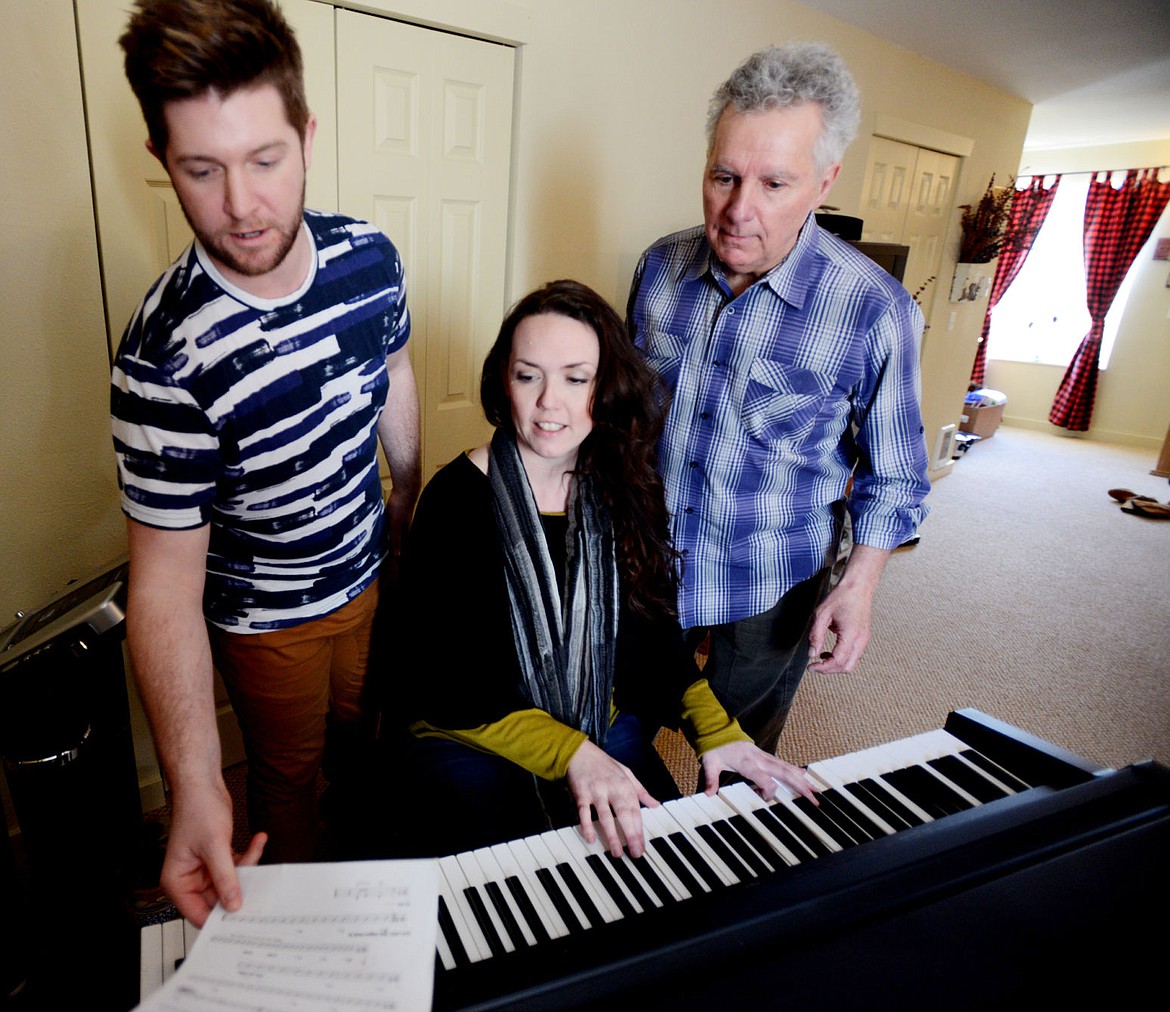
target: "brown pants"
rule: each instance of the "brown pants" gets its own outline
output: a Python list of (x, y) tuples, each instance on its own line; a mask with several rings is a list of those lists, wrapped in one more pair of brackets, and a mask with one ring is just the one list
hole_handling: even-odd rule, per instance
[(255, 634), (234, 634), (211, 628), (212, 653), (241, 727), (248, 759), (247, 806), (250, 832), (266, 831), (270, 837), (263, 856), (266, 863), (311, 861), (317, 854), (319, 831), (316, 782), (325, 748), (327, 714), (340, 725), (357, 726), (361, 716), (361, 698), (368, 664), (372, 626), (378, 599), (377, 582), (352, 601), (328, 616), (290, 628)]

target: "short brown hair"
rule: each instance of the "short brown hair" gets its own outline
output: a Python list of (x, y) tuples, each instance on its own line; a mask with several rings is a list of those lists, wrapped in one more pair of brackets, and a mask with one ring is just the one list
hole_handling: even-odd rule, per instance
[(310, 116), (304, 92), (302, 55), (294, 33), (273, 0), (136, 0), (136, 8), (119, 42), (125, 54), (125, 73), (142, 110), (152, 145), (159, 156), (165, 156), (168, 137), (164, 108), (167, 102), (200, 97), (211, 90), (225, 97), (238, 90), (271, 83), (281, 96), (288, 121), (303, 141)]

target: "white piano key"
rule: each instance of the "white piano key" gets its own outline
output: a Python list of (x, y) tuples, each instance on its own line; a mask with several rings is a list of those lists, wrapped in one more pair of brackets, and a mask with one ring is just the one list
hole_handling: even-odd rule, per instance
[(457, 965), (451, 949), (442, 930), (436, 931), (436, 954), (438, 959), (444, 970), (452, 970)]
[(813, 833), (820, 842), (832, 852), (838, 852), (842, 850), (842, 846), (813, 821), (809, 818), (793, 803), (794, 799), (800, 796), (786, 784), (776, 780), (776, 796), (770, 804), (781, 804), (805, 825), (809, 831)]
[(929, 774), (935, 777), (949, 789), (953, 791), (972, 805), (977, 807), (983, 803), (980, 800), (932, 766), (922, 763), (921, 767), (926, 770)]
[[(492, 848), (486, 847), (474, 851), (473, 855), (479, 863), (486, 880), (496, 883), (515, 921), (529, 946), (536, 945), (536, 936), (519, 906), (506, 882), (507, 875), (501, 867)], [(485, 893), (485, 899), (491, 900)]]
[[(595, 833), (595, 840), (591, 843), (585, 841), (578, 827), (574, 827), (577, 839), (589, 855), (597, 855), (604, 861), (615, 865), (620, 863), (632, 876), (647, 898), (652, 906), (661, 907), (664, 903), (642, 873), (643, 859), (630, 857), (628, 850), (624, 850), (621, 858), (612, 858), (599, 835)], [(612, 868), (614, 878), (632, 905), (640, 912), (646, 907), (631, 891), (616, 868)]]
[(740, 880), (738, 876), (712, 848), (707, 840), (696, 831), (698, 826), (705, 825), (710, 821), (692, 801), (688, 796), (665, 803), (662, 807), (679, 825), (699, 853), (709, 864), (726, 886), (737, 884)]
[(596, 878), (595, 874), (585, 861), (582, 850), (572, 843), (573, 827), (551, 831), (540, 836), (556, 860), (568, 864), (576, 873), (579, 880), (601, 915), (608, 924), (621, 918), (620, 912), (605, 888)]
[(635, 865), (640, 861), (646, 861), (649, 866), (676, 901), (689, 899), (691, 894), (664, 859), (650, 843), (660, 834), (652, 826), (647, 824), (644, 813), (650, 809), (643, 809), (643, 828), (646, 846), (642, 856), (633, 860)]
[(761, 853), (756, 841), (741, 835), (729, 821), (735, 815), (739, 814), (719, 795), (709, 796), (703, 793), (691, 796), (690, 801), (702, 814), (707, 824), (722, 822), (727, 823), (729, 829), (742, 839), (745, 845), (772, 871), (777, 870), (776, 853), (770, 850), (766, 853)]
[[(763, 837), (768, 844), (787, 865), (794, 866), (816, 857), (798, 840), (793, 840), (792, 845), (787, 845), (757, 823), (753, 813), (758, 809), (767, 808), (770, 803), (761, 798), (747, 783), (738, 782), (719, 789), (719, 796), (736, 811), (752, 820), (760, 830)], [(792, 846), (800, 847), (793, 851)]]
[[(597, 856), (604, 860), (608, 860), (608, 851), (595, 827), (595, 838), (592, 844), (585, 840), (578, 825), (574, 825), (557, 831), (562, 840), (562, 844), (573, 858), (575, 865), (583, 877), (588, 877), (588, 881), (594, 885), (613, 915), (614, 920), (622, 919), (624, 915), (614, 899), (605, 883), (599, 880), (595, 871), (587, 859), (592, 856)], [(624, 895), (635, 907), (639, 906), (614, 871), (613, 877)]]
[[(973, 762), (965, 755), (959, 753), (955, 756), (973, 771), (989, 781), (1008, 795), (1013, 795), (1020, 792), (1007, 782), (1016, 779), (1006, 770), (998, 764), (989, 759), (987, 761), (993, 765), (996, 770), (1002, 771), (1004, 775), (1002, 779)], [(977, 751), (968, 747), (965, 751)]]
[(847, 754), (817, 765), (824, 771), (839, 777), (848, 782), (873, 779), (924, 822), (933, 822), (934, 818), (917, 804), (882, 778), (882, 774), (903, 768), (918, 761), (915, 753), (907, 757), (907, 761), (902, 761), (896, 752), (884, 746), (877, 747)]
[(525, 891), (541, 919), (543, 927), (550, 938), (563, 938), (569, 934), (569, 930), (535, 873), (538, 865), (522, 839), (494, 845), (490, 849), (505, 876), (515, 876), (523, 885)]
[(556, 870), (556, 861), (544, 841), (543, 834), (517, 841), (527, 846), (536, 862), (536, 866), (551, 873), (572, 913), (576, 918), (580, 927), (586, 929), (590, 927), (589, 919), (580, 906), (576, 898)]
[(486, 892), (485, 887), (488, 880), (484, 874), (478, 861), (472, 852), (463, 852), (455, 856), (459, 866), (465, 877), (468, 886), (476, 889), (483, 902), (483, 907), (501, 943), (508, 952), (515, 952), (515, 945), (503, 922)]
[[(674, 848), (669, 838), (671, 834), (682, 831), (677, 823), (662, 807), (643, 809), (643, 821), (648, 833), (657, 838), (661, 838), (666, 845), (673, 848), (684, 865), (704, 892), (712, 892), (711, 888), (702, 875), (692, 864), (683, 853)], [(682, 882), (677, 879), (672, 870), (671, 875), (681, 888), (685, 889)]]
[(189, 920), (183, 919), (184, 950), (185, 954), (190, 953), (199, 937), (200, 933), (200, 929), (196, 927)]
[(184, 935), (184, 922), (182, 918), (164, 922), (162, 926), (162, 959), (163, 981), (164, 985), (174, 974), (176, 969), (176, 963), (184, 959), (187, 952)]
[(892, 835), (896, 830), (880, 815), (849, 790), (847, 782), (834, 774), (831, 769), (824, 769), (815, 763), (807, 767), (809, 775), (820, 783), (823, 787), (834, 790), (849, 803), (865, 814), (877, 826), (888, 835)]
[(489, 958), (491, 954), (490, 947), (480, 928), (463, 892), (467, 882), (454, 855), (438, 858), (440, 893), (445, 899), (459, 938), (470, 961), (474, 963)]
[(149, 924), (140, 931), (140, 982), (139, 1001), (144, 1001), (163, 984), (162, 924)]
[(872, 777), (881, 786), (926, 823), (935, 821), (935, 817), (926, 811), (914, 801), (891, 784), (880, 775)]

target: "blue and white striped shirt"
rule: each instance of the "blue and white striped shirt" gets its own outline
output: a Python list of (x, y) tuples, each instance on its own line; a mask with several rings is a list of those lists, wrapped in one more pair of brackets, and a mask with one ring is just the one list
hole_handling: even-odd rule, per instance
[(377, 461), (377, 425), (388, 393), (387, 355), (406, 345), (410, 328), (401, 260), (389, 240), (370, 225), (339, 216), (305, 212), (305, 222), (315, 250), (311, 271), (299, 291), (278, 300), (260, 299), (238, 289), (222, 276), (196, 240), (151, 288), (126, 329), (112, 372), (111, 412), (123, 510), (131, 519), (158, 528), (181, 530), (211, 525), (203, 609), (208, 621), (235, 632), (257, 632), (290, 626), (331, 613), (372, 583), (382, 556), (383, 499)]
[(666, 383), (672, 399), (660, 455), (675, 544), (685, 557), (678, 604), (682, 627), (721, 624), (763, 613), (791, 588), (833, 562), (843, 519), (848, 479), (854, 479), (849, 502), (854, 542), (892, 550), (910, 538), (926, 514), (927, 462), (918, 398), (917, 342), (923, 326), (922, 314), (903, 286), (856, 250), (821, 229), (810, 215), (787, 259), (734, 299), (700, 226), (665, 237), (646, 250), (635, 272), (627, 318), (634, 341)]

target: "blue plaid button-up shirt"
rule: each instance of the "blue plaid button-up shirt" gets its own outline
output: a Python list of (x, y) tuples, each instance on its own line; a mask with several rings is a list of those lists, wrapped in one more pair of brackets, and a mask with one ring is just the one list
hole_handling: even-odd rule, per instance
[(920, 413), (917, 347), (923, 324), (921, 312), (904, 287), (865, 256), (820, 228), (810, 215), (787, 259), (734, 299), (700, 226), (661, 239), (641, 256), (627, 306), (630, 334), (671, 391), (671, 406), (659, 453), (676, 545), (684, 556), (678, 608), (683, 627), (725, 623), (765, 612), (789, 589), (833, 562), (844, 517), (848, 479), (854, 477), (848, 502), (854, 542), (892, 551), (911, 537), (926, 514), (927, 460)]

